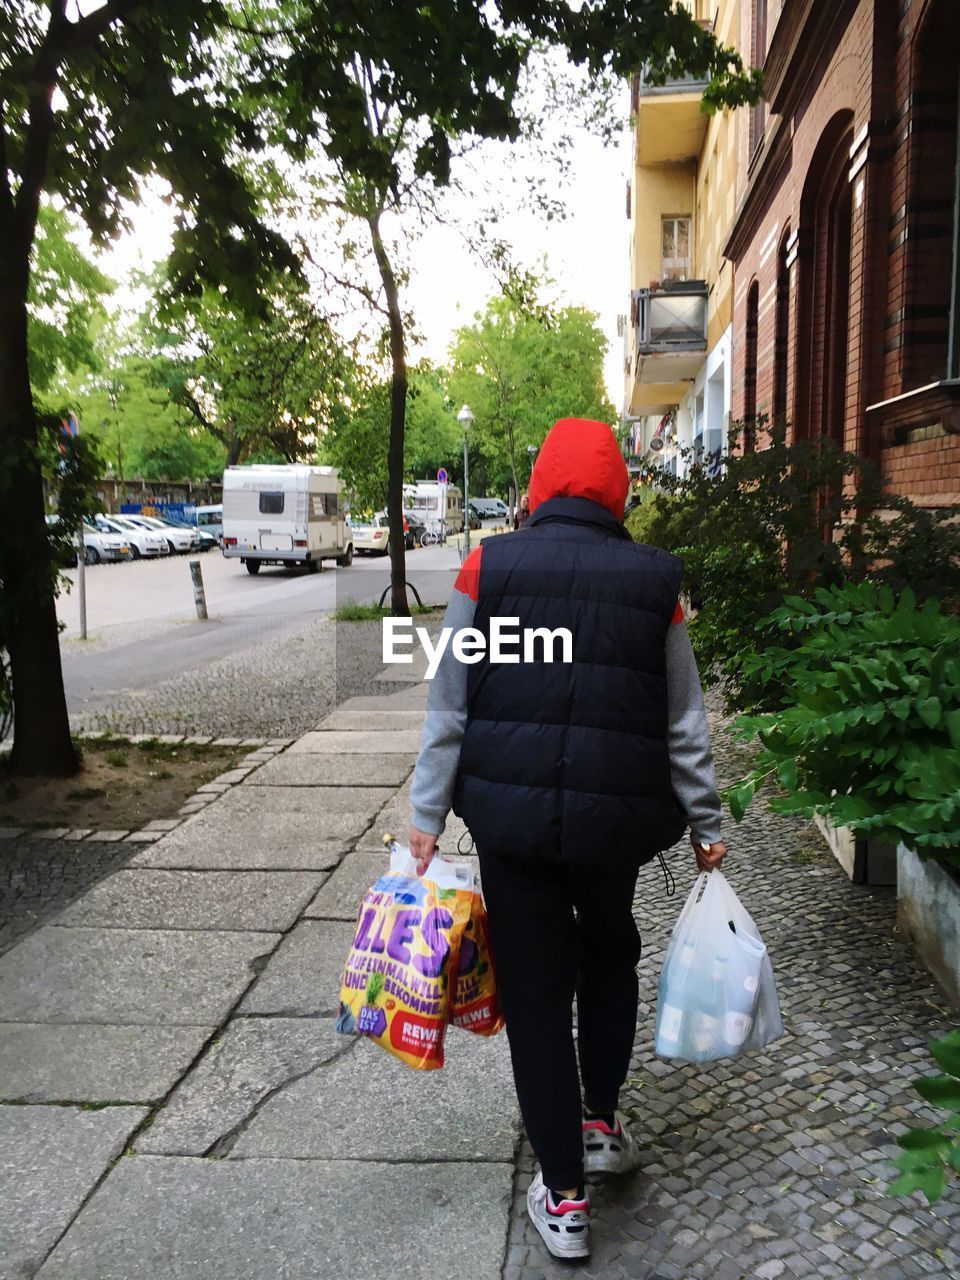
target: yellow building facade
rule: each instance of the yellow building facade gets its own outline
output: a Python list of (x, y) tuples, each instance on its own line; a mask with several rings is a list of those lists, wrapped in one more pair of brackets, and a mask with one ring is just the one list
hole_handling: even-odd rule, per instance
[[(718, 455), (725, 442), (730, 405), (733, 284), (732, 265), (722, 257), (722, 244), (735, 215), (738, 131), (743, 113), (726, 110), (709, 116), (700, 109), (705, 84), (687, 78), (660, 86), (646, 83), (642, 73), (634, 78), (632, 96), (633, 158), (628, 201), (630, 221), (630, 308), (624, 324), (625, 378), (623, 419), (629, 430), (629, 450), (634, 468), (655, 457), (669, 471), (683, 470), (682, 449), (686, 447), (703, 456)], [(740, 0), (686, 0), (696, 20), (714, 28), (721, 43), (736, 46), (740, 41)]]

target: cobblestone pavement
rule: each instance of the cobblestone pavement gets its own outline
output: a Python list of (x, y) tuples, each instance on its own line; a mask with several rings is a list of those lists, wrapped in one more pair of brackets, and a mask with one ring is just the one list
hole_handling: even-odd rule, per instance
[(126, 864), (136, 850), (123, 841), (104, 843), (89, 841), (43, 840), (35, 838), (18, 838), (0, 841), (0, 955), (17, 941), (55, 915), (99, 881)]
[(169, 678), (154, 687), (120, 692), (108, 707), (100, 706), (71, 715), (77, 732), (108, 730), (120, 733), (199, 734), (276, 737), (293, 737), (308, 731), (339, 702), (354, 695), (390, 692), (403, 686), (373, 680), (382, 667), (380, 623), (370, 622), (333, 624), (327, 617), (317, 617), (227, 657), (198, 666)]
[[(931, 1210), (919, 1193), (905, 1200), (884, 1195), (896, 1138), (909, 1125), (943, 1118), (925, 1108), (910, 1081), (938, 1071), (925, 1045), (951, 1025), (945, 1000), (896, 931), (895, 890), (851, 885), (813, 828), (765, 813), (758, 804), (742, 825), (729, 831), (728, 877), (760, 927), (773, 958), (787, 1034), (766, 1052), (700, 1067), (668, 1064), (652, 1054), (656, 984), (670, 930), (692, 882), (690, 849), (671, 854), (679, 892), (668, 900), (657, 864), (642, 871), (635, 909), (644, 943), (638, 1043), (621, 1103), (643, 1144), (643, 1166), (633, 1178), (591, 1189), (593, 1257), (576, 1274), (608, 1280), (772, 1280), (806, 1276), (902, 1280), (924, 1276), (946, 1279), (960, 1274), (960, 1193), (955, 1189)], [(502, 1280), (552, 1280), (572, 1272), (549, 1257), (526, 1216), (525, 1193), (535, 1167), (530, 1144), (523, 1142), (515, 1185), (515, 1205)], [(740, 769), (723, 733), (715, 731), (720, 771), (731, 778)]]

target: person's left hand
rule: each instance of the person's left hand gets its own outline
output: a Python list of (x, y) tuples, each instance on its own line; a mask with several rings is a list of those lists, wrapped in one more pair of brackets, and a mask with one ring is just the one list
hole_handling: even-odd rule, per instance
[(722, 842), (715, 842), (705, 846), (695, 837), (691, 836), (691, 841), (696, 857), (699, 872), (709, 872), (715, 869), (719, 869), (721, 863), (727, 852), (727, 846)]
[(411, 824), (408, 836), (408, 842), (411, 853), (416, 862), (418, 875), (422, 876), (426, 871), (436, 852), (438, 841), (438, 835), (422, 831)]

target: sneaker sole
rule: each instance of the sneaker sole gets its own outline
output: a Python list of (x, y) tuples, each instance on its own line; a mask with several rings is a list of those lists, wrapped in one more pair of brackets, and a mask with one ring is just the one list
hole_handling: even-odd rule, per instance
[(565, 1260), (586, 1258), (590, 1256), (589, 1227), (584, 1230), (584, 1237), (581, 1241), (571, 1242), (551, 1232), (539, 1219), (532, 1207), (528, 1196), (527, 1205), (528, 1215), (530, 1219), (551, 1255), (556, 1258)]
[(624, 1176), (634, 1172), (640, 1167), (640, 1160), (628, 1164), (624, 1167), (623, 1163), (617, 1156), (607, 1153), (593, 1153), (585, 1155), (584, 1163), (584, 1176), (595, 1179), (604, 1179), (610, 1177)]

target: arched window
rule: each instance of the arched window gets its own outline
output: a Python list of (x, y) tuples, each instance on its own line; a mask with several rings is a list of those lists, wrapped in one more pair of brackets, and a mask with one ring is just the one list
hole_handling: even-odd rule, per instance
[(752, 452), (756, 446), (757, 376), (759, 313), (759, 283), (755, 279), (750, 286), (747, 298), (745, 334), (744, 385), (744, 452)]
[(852, 196), (848, 175), (850, 146), (853, 138), (853, 112), (840, 111), (827, 123), (809, 167), (801, 196), (800, 213), (802, 243), (806, 245), (800, 264), (797, 372), (794, 394), (794, 432), (804, 438), (830, 437), (842, 447), (846, 436), (847, 367), (849, 332)]
[(787, 387), (788, 379), (790, 300), (790, 274), (788, 258), (789, 227), (783, 234), (778, 251), (775, 305), (774, 360), (774, 376), (772, 406), (772, 415), (775, 422), (787, 418)]

